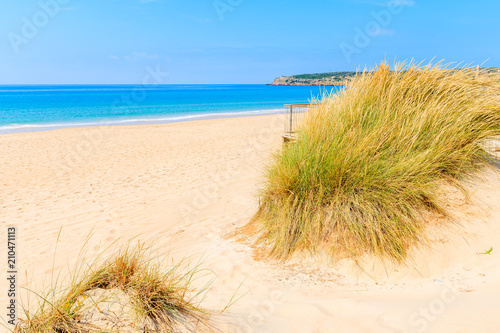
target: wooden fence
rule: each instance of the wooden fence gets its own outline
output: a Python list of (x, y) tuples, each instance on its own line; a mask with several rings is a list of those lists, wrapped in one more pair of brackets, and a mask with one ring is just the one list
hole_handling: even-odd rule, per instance
[(285, 142), (296, 140), (298, 136), (297, 129), (300, 123), (304, 120), (307, 115), (308, 111), (315, 106), (312, 104), (285, 104), (284, 131), (283, 139)]

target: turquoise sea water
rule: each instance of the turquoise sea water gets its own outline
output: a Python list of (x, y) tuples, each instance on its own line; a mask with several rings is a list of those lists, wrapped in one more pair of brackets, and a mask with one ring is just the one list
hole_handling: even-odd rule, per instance
[(299, 86), (235, 85), (170, 85), (148, 86), (120, 85), (78, 85), (24, 86), (0, 86), (0, 133), (47, 130), (56, 128), (78, 126), (132, 124), (172, 122), (207, 118), (266, 114), (282, 111), (285, 103), (306, 103), (313, 97), (338, 88), (330, 87)]

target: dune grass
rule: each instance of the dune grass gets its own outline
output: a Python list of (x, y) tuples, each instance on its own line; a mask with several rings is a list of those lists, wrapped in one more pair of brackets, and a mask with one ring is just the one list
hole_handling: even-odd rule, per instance
[[(46, 295), (37, 295), (40, 301), (34, 312), (25, 309), (25, 319), (20, 321), (13, 331), (17, 333), (54, 332), (64, 333), (103, 332), (100, 328), (80, 320), (86, 310), (81, 303), (87, 292), (100, 289), (122, 291), (131, 298), (131, 307), (138, 322), (147, 322), (149, 327), (146, 331), (156, 332), (201, 331), (214, 331), (208, 321), (209, 313), (199, 307), (194, 301), (204, 290), (194, 293), (190, 283), (199, 272), (198, 267), (187, 269), (181, 263), (171, 266), (167, 269), (142, 246), (135, 247), (127, 247), (118, 251), (105, 260), (96, 259), (92, 262), (79, 265), (67, 288), (52, 287)], [(101, 312), (99, 305), (96, 301), (95, 306)]]
[(352, 257), (357, 258), (368, 253), (400, 262), (405, 259), (410, 247), (424, 240), (427, 213), (447, 214), (437, 193), (440, 184), (447, 182), (457, 185), (461, 178), (476, 171), (488, 161), (488, 155), (479, 143), (486, 138), (500, 134), (500, 106), (498, 81), (483, 72), (478, 78), (474, 68), (448, 70), (438, 65), (406, 64), (395, 65), (392, 71), (385, 61), (372, 72), (364, 72), (350, 81), (343, 91), (323, 98), (316, 109), (311, 109), (299, 130), (299, 139), (277, 154), (268, 168), (264, 187), (260, 195), (260, 208), (247, 228), (259, 236), (258, 241), (269, 255), (285, 260), (295, 251), (329, 251), (335, 258)]

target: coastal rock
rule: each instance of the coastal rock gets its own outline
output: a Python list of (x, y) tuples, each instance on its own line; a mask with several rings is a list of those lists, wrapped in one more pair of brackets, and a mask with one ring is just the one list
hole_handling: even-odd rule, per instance
[(328, 86), (341, 86), (346, 84), (349, 78), (355, 76), (356, 72), (340, 72), (338, 73), (314, 74), (307, 75), (287, 76), (282, 76), (277, 78), (271, 83), (269, 85), (300, 85), (307, 86), (305, 85)]

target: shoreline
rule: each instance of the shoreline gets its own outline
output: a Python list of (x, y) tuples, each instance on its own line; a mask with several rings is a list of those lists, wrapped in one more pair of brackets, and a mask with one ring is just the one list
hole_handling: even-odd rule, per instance
[(270, 109), (266, 110), (242, 111), (235, 111), (216, 113), (187, 115), (183, 116), (168, 116), (153, 118), (152, 117), (146, 118), (114, 119), (99, 121), (93, 121), (77, 123), (67, 122), (69, 123), (55, 123), (39, 124), (35, 123), (25, 124), (13, 124), (0, 126), (0, 135), (9, 134), (40, 132), (50, 131), (59, 129), (110, 126), (143, 125), (152, 125), (187, 122), (203, 120), (233, 118), (250, 117), (272, 115), (277, 115), (282, 113), (284, 109)]
[[(217, 275), (203, 306), (207, 309), (223, 309), (234, 295), (244, 295), (225, 313), (231, 322), (223, 331), (234, 330), (235, 325), (261, 332), (321, 332), (326, 327), (335, 327), (338, 331), (375, 332), (399, 331), (420, 332), (428, 324), (419, 312), (424, 309), (437, 318), (427, 332), (455, 332), (457, 327), (469, 327), (464, 332), (494, 332), (500, 324), (496, 294), (500, 287), (500, 181), (497, 170), (486, 170), (468, 182), (474, 196), (467, 201), (459, 191), (450, 192), (449, 203), (457, 225), (430, 229), (429, 247), (415, 248), (406, 264), (401, 266), (378, 262), (368, 256), (360, 263), (347, 260), (332, 266), (320, 265), (320, 261), (279, 263), (256, 258), (252, 248), (227, 236), (247, 224), (258, 209), (257, 194), (268, 162), (282, 146), (283, 114), (180, 122), (171, 124), (72, 128), (61, 130), (0, 136), (0, 153), (5, 159), (0, 163), (2, 210), (5, 224), (18, 226), (19, 260), (23, 274), (19, 275), (19, 300), (26, 300), (28, 293), (34, 303), (37, 298), (25, 290), (44, 291), (53, 276), (66, 278), (83, 248), (83, 257), (90, 262), (96, 254), (114, 244), (121, 245), (131, 240), (153, 245), (159, 256), (167, 253), (174, 263), (186, 258)], [(255, 313), (263, 319), (255, 322), (248, 319), (248, 313)], [(201, 290), (205, 281), (194, 281), (193, 287)], [(7, 279), (2, 279), (0, 287), (7, 291)], [(2, 294), (0, 303), (6, 304), (7, 294)], [(486, 324), (477, 327), (478, 317)], [(490, 254), (481, 254), (491, 248), (495, 250)]]

